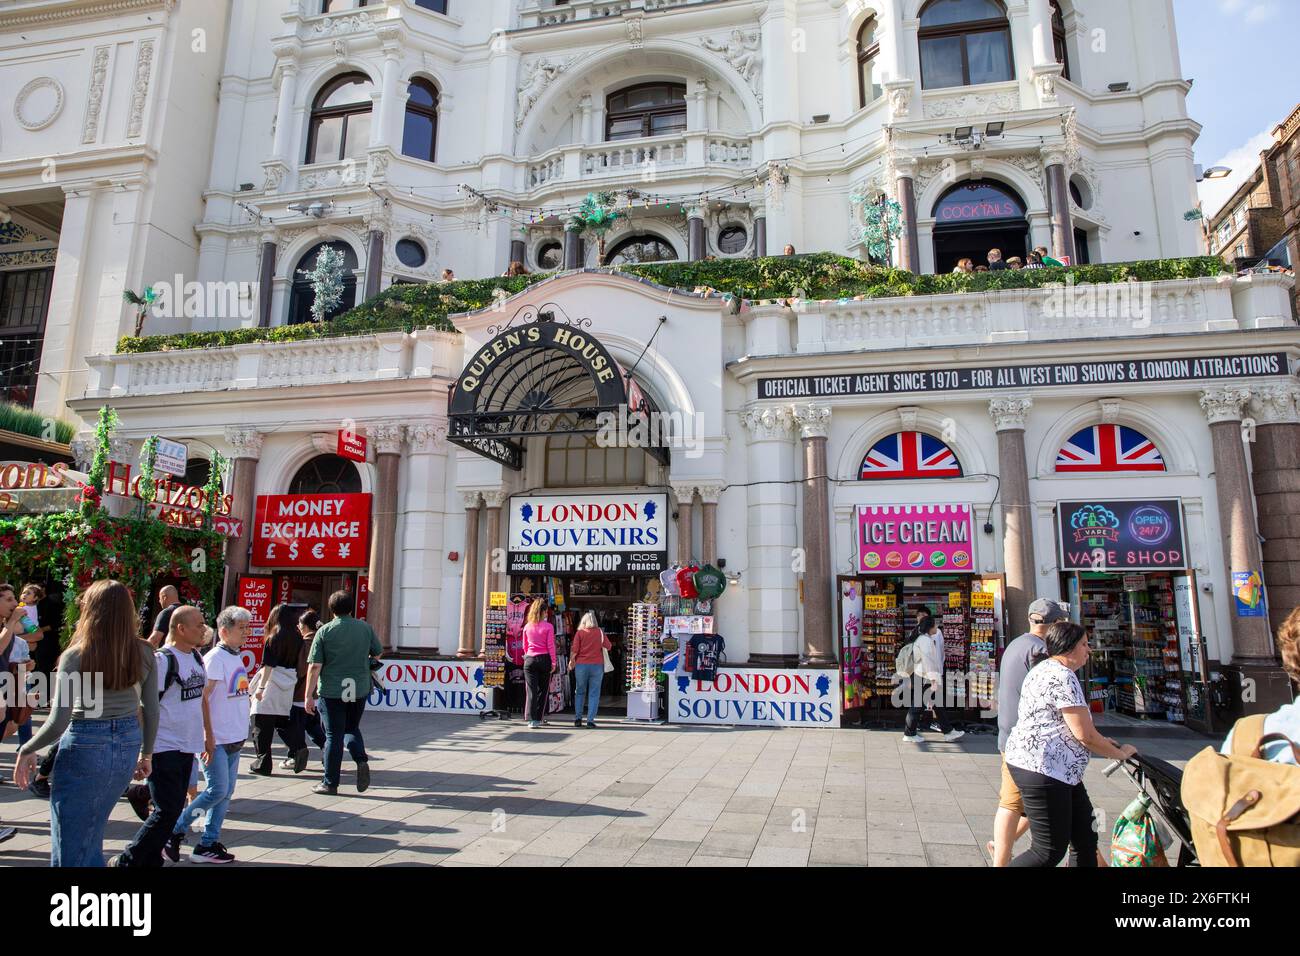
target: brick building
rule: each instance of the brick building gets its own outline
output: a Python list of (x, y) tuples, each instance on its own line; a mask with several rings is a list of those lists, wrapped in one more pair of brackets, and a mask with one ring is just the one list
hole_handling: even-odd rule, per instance
[(1281, 238), (1284, 230), (1278, 199), (1279, 187), (1276, 170), (1270, 159), (1270, 151), (1260, 153), (1260, 163), (1251, 175), (1208, 222), (1210, 252), (1230, 264), (1240, 266), (1251, 265), (1275, 246)]
[(1267, 153), (1266, 165), (1270, 168), (1273, 180), (1276, 184), (1275, 203), (1281, 222), (1282, 231), (1278, 242), (1285, 242), (1291, 268), (1300, 260), (1300, 105), (1296, 106), (1288, 118), (1273, 130), (1274, 145)]

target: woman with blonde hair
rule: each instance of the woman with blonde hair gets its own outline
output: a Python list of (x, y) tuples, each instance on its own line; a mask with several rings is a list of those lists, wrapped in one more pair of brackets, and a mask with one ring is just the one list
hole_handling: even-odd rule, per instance
[(139, 623), (134, 603), (127, 587), (114, 579), (94, 582), (81, 596), (79, 621), (71, 643), (59, 660), (48, 718), (32, 739), (20, 749), (15, 781), (25, 789), (33, 773), (37, 752), (58, 740), (59, 745), (51, 779), (51, 866), (104, 866), (103, 847), (104, 830), (114, 805), (132, 778), (143, 779), (149, 775), (159, 713), (154, 649), (139, 637)]
[(604, 652), (613, 646), (599, 626), (595, 614), (588, 610), (581, 619), (571, 647), (569, 669), (575, 676), (575, 728), (583, 725), (584, 699), (586, 703), (586, 723), (588, 727), (596, 727), (595, 719), (600, 701), (605, 659)]
[(554, 629), (550, 622), (546, 620), (547, 605), (545, 600), (538, 598), (529, 607), (523, 632), (524, 673), (526, 688), (526, 712), (530, 728), (540, 728), (544, 714), (550, 675), (554, 669), (557, 656)]

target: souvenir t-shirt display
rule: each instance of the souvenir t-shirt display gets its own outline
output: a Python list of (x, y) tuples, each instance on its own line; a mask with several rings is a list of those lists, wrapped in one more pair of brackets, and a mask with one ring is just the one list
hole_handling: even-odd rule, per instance
[(659, 574), (662, 589), (666, 595), (675, 597), (681, 595), (678, 583), (678, 569), (674, 567), (665, 570)]
[(677, 584), (679, 593), (681, 597), (693, 600), (698, 596), (693, 579), (696, 572), (700, 570), (698, 566), (691, 565), (680, 569), (677, 573)]
[(694, 635), (689, 641), (691, 675), (692, 679), (700, 681), (713, 681), (725, 648), (725, 641), (721, 635), (713, 634)]
[(706, 564), (693, 576), (693, 582), (698, 598), (711, 600), (720, 596), (726, 588), (726, 578), (719, 569), (711, 565)]

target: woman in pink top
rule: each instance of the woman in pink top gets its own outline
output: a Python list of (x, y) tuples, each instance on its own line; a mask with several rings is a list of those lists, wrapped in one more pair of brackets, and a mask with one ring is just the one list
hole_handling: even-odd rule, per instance
[(554, 628), (546, 619), (546, 601), (540, 598), (533, 601), (528, 612), (523, 634), (524, 671), (526, 687), (526, 711), (530, 728), (539, 728), (544, 714), (550, 675), (554, 669), (557, 656)]
[(569, 670), (575, 674), (575, 727), (581, 726), (585, 700), (588, 727), (596, 727), (595, 718), (599, 706), (604, 672), (604, 650), (612, 648), (612, 644), (599, 627), (594, 613), (589, 611), (582, 617), (571, 647)]

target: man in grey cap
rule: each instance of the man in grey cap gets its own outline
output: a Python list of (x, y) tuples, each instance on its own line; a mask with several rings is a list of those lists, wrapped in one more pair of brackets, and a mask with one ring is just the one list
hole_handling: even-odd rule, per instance
[[(1029, 631), (1017, 637), (1005, 648), (1001, 660), (998, 687), (998, 750), (1003, 751), (1010, 733), (1017, 721), (1022, 686), (1029, 671), (1046, 653), (1045, 634), (1050, 623), (1069, 618), (1069, 605), (1053, 600), (1039, 598), (1029, 605)], [(999, 803), (994, 826), (994, 840), (987, 845), (996, 868), (1009, 865), (1015, 841), (1026, 832), (1029, 826), (1020, 793), (1009, 773), (1004, 759), (1002, 766)]]

